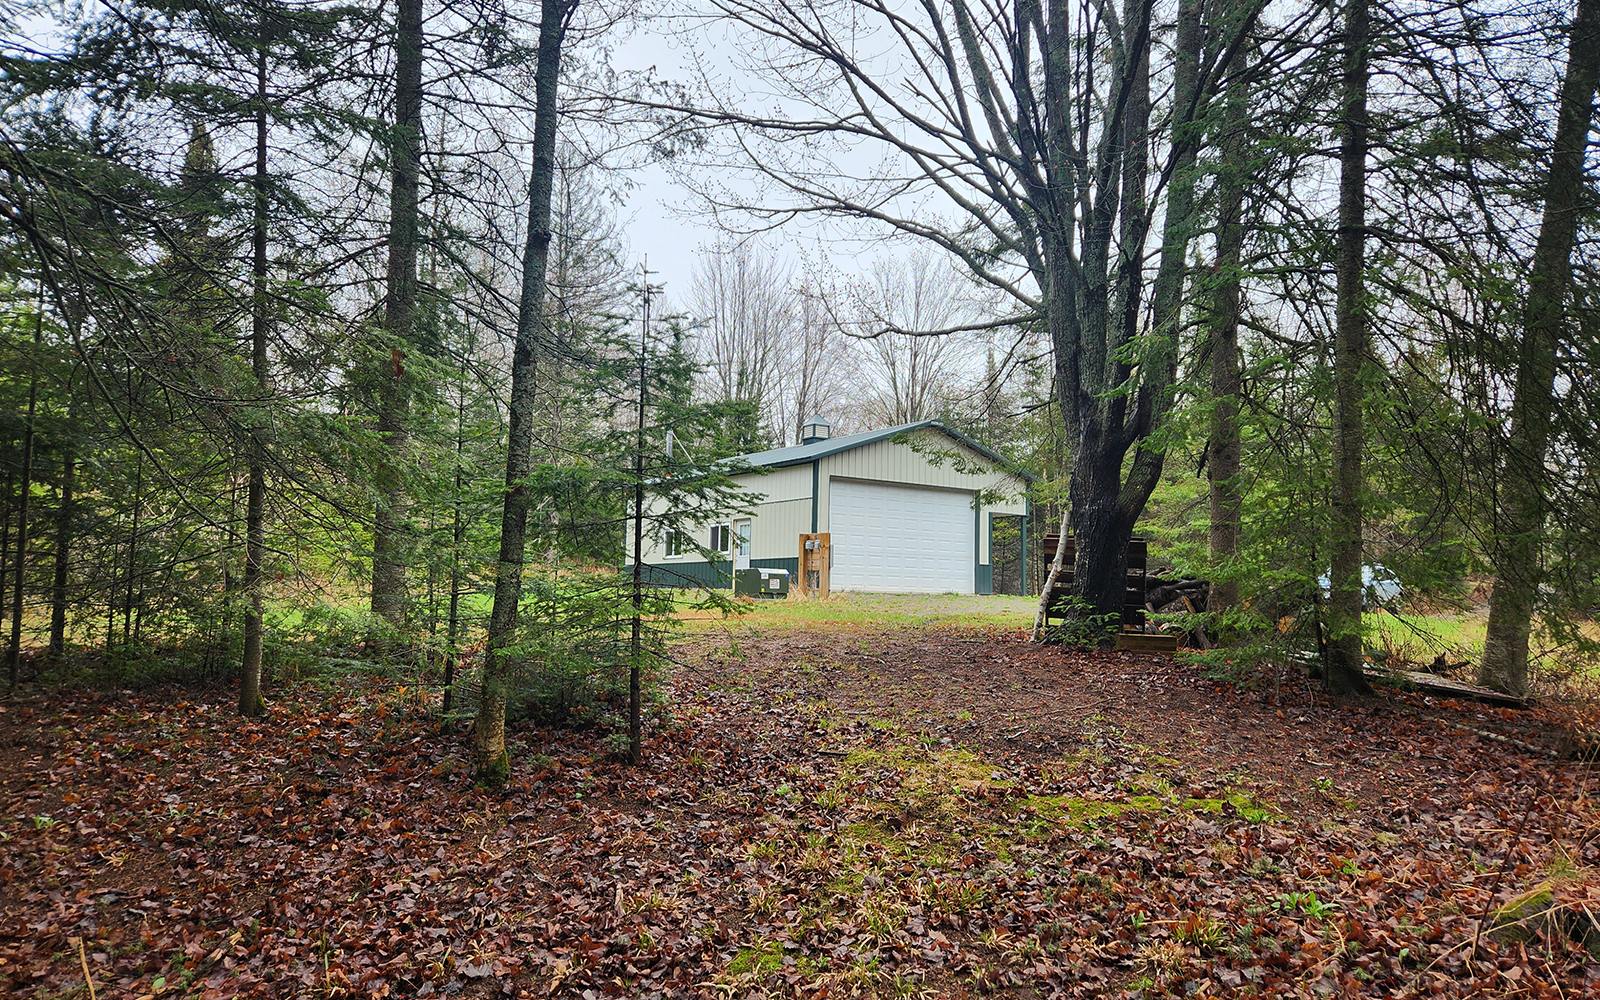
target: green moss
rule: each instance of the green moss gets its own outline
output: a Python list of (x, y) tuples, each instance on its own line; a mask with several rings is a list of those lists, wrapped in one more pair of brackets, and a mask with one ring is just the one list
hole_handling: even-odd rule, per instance
[[(990, 780), (995, 768), (970, 751), (959, 749), (931, 752), (921, 747), (896, 746), (879, 749), (859, 749), (851, 751), (844, 760), (841, 769), (841, 777), (851, 781), (874, 778), (874, 772), (889, 769), (903, 772), (903, 788), (937, 788), (944, 787), (965, 790), (981, 785), (989, 787), (1009, 787), (1011, 782)], [(872, 721), (874, 728), (897, 727), (894, 723)]]
[(1021, 800), (1018, 811), (1032, 811), (1037, 822), (1024, 828), (1025, 835), (1036, 837), (1047, 835), (1051, 827), (1062, 823), (1081, 828), (1103, 818), (1116, 816), (1131, 811), (1157, 812), (1170, 808), (1180, 808), (1190, 811), (1220, 812), (1225, 802), (1230, 803), (1245, 817), (1255, 822), (1262, 822), (1275, 818), (1277, 814), (1269, 808), (1256, 803), (1248, 796), (1241, 793), (1232, 793), (1225, 799), (1205, 799), (1191, 798), (1180, 801), (1173, 797), (1149, 794), (1131, 796), (1124, 800), (1089, 799), (1062, 795), (1034, 795)]
[(1033, 795), (1021, 801), (1021, 810), (1030, 810), (1039, 818), (1041, 826), (1064, 823), (1076, 826), (1081, 826), (1100, 818), (1118, 815), (1134, 808), (1160, 808), (1159, 800), (1152, 800), (1150, 805), (1142, 806), (1129, 802), (1094, 800), (1062, 795)]
[[(876, 749), (855, 749), (841, 763), (839, 776), (842, 783), (871, 785), (883, 781), (891, 787), (872, 803), (882, 813), (899, 820), (890, 824), (897, 829), (902, 825), (923, 824), (935, 829), (947, 826), (966, 816), (972, 806), (966, 795), (1011, 786), (1011, 781), (993, 780), (994, 766), (969, 751), (960, 748), (933, 752), (922, 746), (892, 746)], [(871, 838), (885, 844), (890, 840), (885, 829), (884, 835)]]
[(1258, 802), (1248, 795), (1236, 792), (1228, 794), (1225, 799), (1211, 798), (1189, 798), (1184, 801), (1184, 808), (1191, 811), (1202, 811), (1210, 813), (1218, 813), (1222, 811), (1224, 803), (1231, 804), (1242, 817), (1252, 822), (1270, 822), (1280, 820), (1284, 817), (1269, 805)]
[(503, 749), (498, 757), (488, 764), (479, 768), (474, 777), (474, 786), (484, 789), (495, 790), (504, 787), (510, 776), (509, 752)]
[(1516, 897), (1491, 913), (1489, 936), (1500, 943), (1526, 942), (1533, 939), (1543, 923), (1548, 922), (1548, 915), (1554, 903), (1554, 894), (1551, 886), (1547, 884)]
[(741, 948), (730, 961), (727, 970), (730, 975), (743, 976), (774, 971), (782, 967), (782, 948), (777, 942), (764, 942), (758, 946)]

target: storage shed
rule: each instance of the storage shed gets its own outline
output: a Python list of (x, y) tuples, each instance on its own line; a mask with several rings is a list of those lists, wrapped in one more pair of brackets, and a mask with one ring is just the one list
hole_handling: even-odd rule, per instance
[(1026, 473), (1009, 469), (998, 455), (957, 431), (931, 420), (834, 438), (823, 420), (808, 422), (803, 444), (744, 456), (742, 461), (767, 472), (740, 475), (738, 482), (763, 498), (750, 513), (730, 512), (727, 517), (693, 527), (694, 542), (713, 551), (710, 560), (680, 537), (646, 539), (644, 565), (652, 583), (728, 587), (734, 570), (781, 569), (797, 574), (804, 535), (826, 534), (831, 555), (829, 589), (895, 593), (994, 593), (996, 554), (1007, 562), (1003, 578), (1020, 580), (1026, 561)]

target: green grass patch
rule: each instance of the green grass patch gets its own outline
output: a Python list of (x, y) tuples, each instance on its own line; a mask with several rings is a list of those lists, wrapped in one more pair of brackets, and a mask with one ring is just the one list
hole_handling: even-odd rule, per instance
[(1410, 662), (1427, 663), (1442, 653), (1451, 661), (1464, 660), (1475, 662), (1482, 656), (1487, 621), (1478, 617), (1456, 616), (1451, 617), (1405, 614), (1397, 617), (1382, 610), (1363, 615), (1363, 628), (1369, 648), (1388, 650), (1391, 655)]
[(1285, 817), (1269, 805), (1257, 801), (1244, 793), (1230, 793), (1224, 798), (1189, 798), (1184, 801), (1184, 808), (1191, 811), (1202, 811), (1210, 813), (1219, 813), (1223, 811), (1224, 803), (1232, 805), (1244, 819), (1257, 823), (1282, 821)]
[(1032, 625), (1038, 601), (1034, 598), (974, 595), (906, 595), (839, 593), (823, 598), (792, 596), (785, 600), (757, 600), (737, 622), (685, 605), (680, 616), (690, 630), (714, 630), (731, 624), (761, 631), (822, 627), (876, 629), (939, 626), (959, 628), (1026, 628)]

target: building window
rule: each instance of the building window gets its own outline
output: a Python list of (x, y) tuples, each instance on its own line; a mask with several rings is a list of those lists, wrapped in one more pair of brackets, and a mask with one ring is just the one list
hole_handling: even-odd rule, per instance
[(692, 549), (692, 543), (687, 533), (674, 529), (668, 531), (665, 543), (665, 553), (667, 558), (681, 558)]
[(731, 550), (731, 537), (730, 526), (724, 525), (713, 525), (710, 530), (710, 542), (708, 548), (715, 552), (725, 553)]

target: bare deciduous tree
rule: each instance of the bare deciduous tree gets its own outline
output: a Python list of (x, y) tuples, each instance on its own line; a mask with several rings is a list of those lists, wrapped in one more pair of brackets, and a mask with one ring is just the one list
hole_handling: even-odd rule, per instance
[(786, 443), (800, 443), (803, 424), (813, 416), (823, 415), (833, 423), (836, 433), (841, 427), (842, 405), (855, 380), (850, 348), (838, 331), (820, 288), (796, 287), (794, 329), (785, 344), (785, 357), (780, 395), (784, 425), (781, 430)]
[(967, 346), (960, 334), (919, 335), (918, 331), (940, 330), (956, 325), (962, 317), (961, 303), (957, 294), (958, 276), (923, 247), (904, 258), (879, 260), (868, 278), (850, 295), (852, 314), (845, 327), (853, 336), (865, 338), (858, 347), (867, 381), (858, 404), (865, 422), (879, 426), (892, 426), (934, 418), (953, 387), (955, 371)]
[[(702, 390), (712, 402), (751, 402), (762, 412), (775, 403), (784, 374), (788, 342), (796, 330), (796, 303), (790, 287), (793, 274), (747, 242), (713, 248), (700, 256), (694, 272), (689, 299), (689, 310), (704, 324), (695, 337), (696, 353), (706, 372)], [(784, 435), (784, 427), (770, 426), (774, 434)]]
[(740, 162), (763, 188), (755, 195), (705, 190), (719, 208), (749, 212), (764, 227), (799, 215), (843, 219), (927, 241), (961, 262), (977, 281), (1010, 296), (1013, 313), (955, 329), (1035, 324), (1047, 331), (1055, 356), (1054, 395), (1075, 446), (1069, 526), (1078, 538), (1074, 590), (1089, 615), (1120, 616), (1128, 538), (1162, 470), (1163, 453), (1149, 445), (1172, 405), (1178, 323), (1155, 308), (1182, 300), (1145, 280), (1147, 255), (1166, 244), (1164, 274), (1182, 288), (1184, 253), (1191, 226), (1169, 183), (1201, 139), (1195, 128), (1260, 7), (1251, 2), (1219, 4), (1207, 24), (1206, 44), (1175, 66), (1189, 77), (1174, 87), (1151, 87), (1152, 52), (1158, 42), (1153, 1), (963, 0), (909, 7), (881, 0), (854, 3), (798, 2), (777, 7), (754, 0), (721, 0), (716, 6), (773, 98), (761, 112), (719, 94), (697, 113), (720, 127), (729, 161)]

